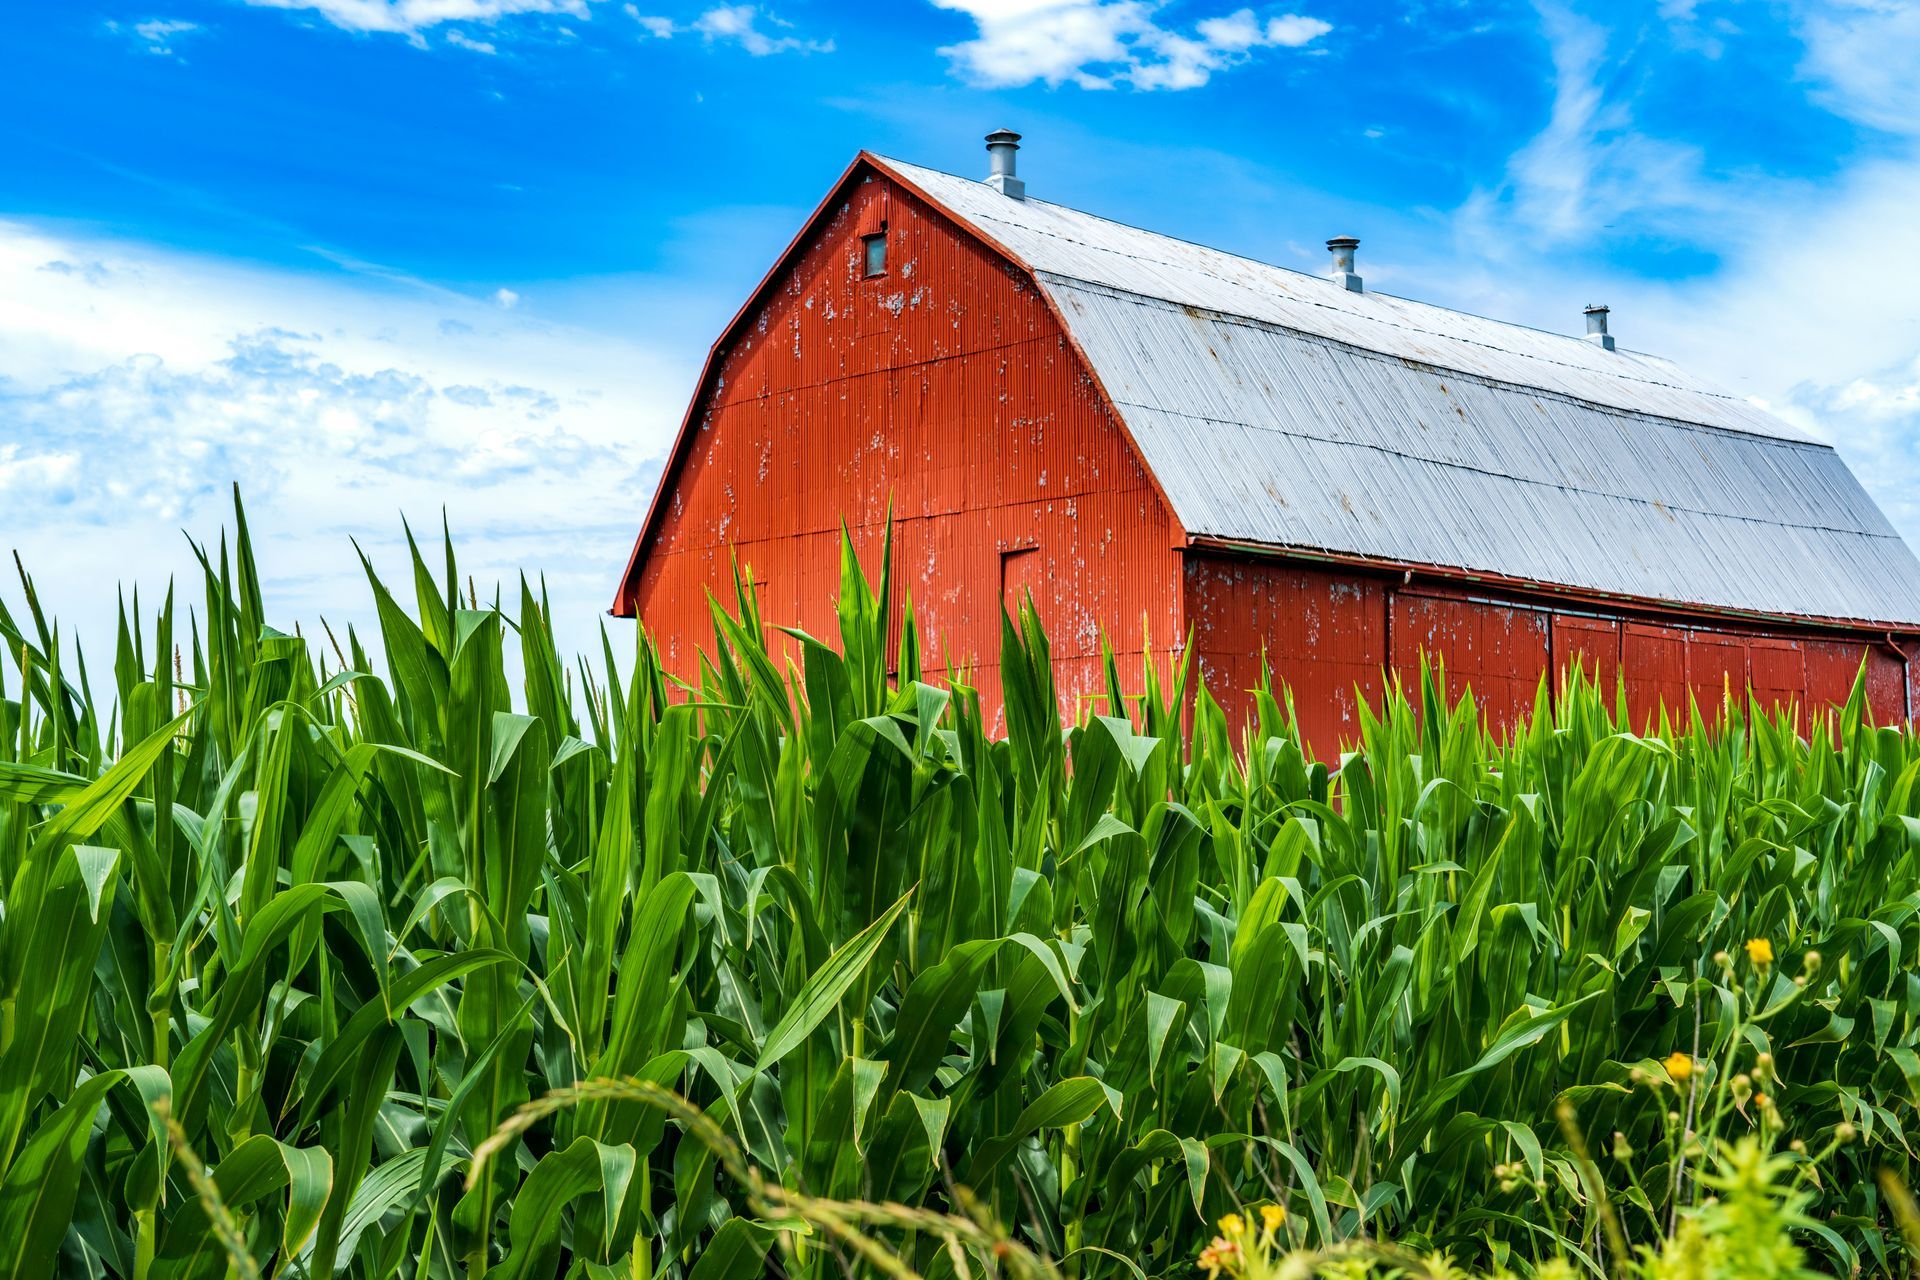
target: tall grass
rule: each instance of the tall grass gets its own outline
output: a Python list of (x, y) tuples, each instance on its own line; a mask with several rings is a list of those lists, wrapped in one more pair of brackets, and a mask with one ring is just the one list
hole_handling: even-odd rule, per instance
[[(1920, 741), (1869, 721), (1861, 690), (1832, 720), (1805, 725), (1740, 704), (1647, 737), (1578, 676), (1508, 743), (1430, 675), (1363, 714), (1360, 742), (1337, 762), (1307, 759), (1281, 693), (1265, 689), (1242, 739), (1183, 662), (1116, 671), (1105, 712), (1062, 730), (1044, 637), (1031, 610), (1005, 625), (1006, 739), (991, 738), (972, 690), (923, 684), (912, 617), (890, 627), (886, 564), (872, 583), (847, 551), (836, 641), (799, 635), (805, 662), (783, 667), (747, 584), (714, 610), (715, 651), (691, 697), (676, 692), (649, 645), (570, 669), (556, 653), (543, 597), (464, 599), (451, 546), (436, 567), (415, 549), (409, 607), (368, 569), (380, 635), (305, 638), (272, 628), (241, 516), (233, 544), (206, 551), (198, 609), (128, 610), (98, 695), (36, 606), (0, 620), (11, 663), (0, 699), (0, 1242), (0, 1276), (448, 1276), (823, 1277), (883, 1267), (803, 1207), (849, 1201), (902, 1206), (859, 1221), (862, 1234), (925, 1275), (989, 1273), (1029, 1250), (1084, 1278), (1187, 1273), (1227, 1211), (1281, 1205), (1289, 1248), (1380, 1238), (1528, 1273), (1551, 1259), (1597, 1275), (1686, 1221), (1714, 1190), (1708, 1142), (1751, 1136), (1802, 1176), (1801, 1242), (1830, 1268), (1902, 1266), (1876, 1170), (1906, 1171), (1920, 1077)], [(1010, 1223), (1017, 1243), (939, 1223)], [(671, 1089), (699, 1114), (650, 1105)]]

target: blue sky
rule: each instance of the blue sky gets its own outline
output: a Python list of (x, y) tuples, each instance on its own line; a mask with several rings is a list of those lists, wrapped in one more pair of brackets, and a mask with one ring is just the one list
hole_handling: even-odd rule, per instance
[(586, 644), (611, 591), (707, 345), (843, 165), (861, 146), (963, 173), (983, 172), (982, 133), (1005, 124), (1026, 134), (1021, 167), (1033, 194), (1283, 264), (1318, 271), (1328, 235), (1357, 234), (1369, 286), (1571, 333), (1586, 301), (1609, 302), (1623, 344), (1675, 357), (1836, 442), (1911, 540), (1920, 531), (1920, 5), (1873, 0), (1541, 4), (1155, 3), (1151, 0), (893, 0), (889, 3), (566, 0), (85, 0), (13, 8), (0, 106), (12, 128), (0, 184), (0, 542), (21, 552), (55, 610), (104, 642), (103, 581), (128, 580), (151, 592), (190, 563), (181, 533), (217, 534), (230, 481), (244, 485), (284, 620), (367, 617), (349, 536), (394, 565), (402, 514), (431, 527), (444, 506), (479, 581), (544, 570), (571, 642)]

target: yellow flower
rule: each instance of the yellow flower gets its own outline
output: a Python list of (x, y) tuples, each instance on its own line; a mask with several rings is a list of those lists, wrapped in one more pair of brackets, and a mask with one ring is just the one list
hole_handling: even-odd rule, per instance
[(1220, 1219), (1218, 1224), (1223, 1236), (1232, 1237), (1241, 1234), (1244, 1227), (1244, 1221), (1238, 1213), (1229, 1213)]
[(1770, 965), (1774, 959), (1774, 955), (1770, 940), (1763, 938), (1755, 938), (1746, 942), (1745, 947), (1750, 961), (1757, 966)]
[(1285, 1220), (1286, 1214), (1284, 1208), (1276, 1204), (1269, 1204), (1261, 1207), (1261, 1215), (1265, 1231), (1270, 1234), (1278, 1229)]
[(1663, 1065), (1669, 1077), (1677, 1084), (1689, 1078), (1695, 1066), (1689, 1055), (1676, 1051), (1664, 1060)]

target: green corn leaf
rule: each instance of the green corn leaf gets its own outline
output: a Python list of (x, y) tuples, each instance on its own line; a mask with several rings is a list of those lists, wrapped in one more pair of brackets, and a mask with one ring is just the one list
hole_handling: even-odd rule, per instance
[[(43, 839), (34, 860), (54, 862), (51, 872), (31, 893), (11, 898), (0, 953), (9, 959), (12, 971), (1, 988), (10, 1007), (0, 1046), (0, 1176), (10, 1175), (13, 1158), (33, 1107), (44, 1094), (64, 1087), (74, 1040), (86, 1015), (87, 996), (108, 923), (113, 894), (112, 859), (84, 846), (49, 846)], [(42, 881), (32, 861), (16, 876), (16, 892), (24, 880)]]
[(94, 1116), (106, 1091), (120, 1081), (120, 1073), (109, 1073), (88, 1080), (38, 1129), (7, 1170), (5, 1180), (0, 1182), (0, 1231), (10, 1243), (0, 1261), (0, 1276), (8, 1280), (33, 1280), (53, 1274), (59, 1243), (64, 1238), (79, 1184), (81, 1163)]
[(40, 835), (42, 842), (51, 842), (61, 837), (84, 840), (96, 834), (134, 793), (172, 744), (191, 713), (183, 713), (165, 724), (130, 749), (98, 779), (91, 783), (50, 821)]
[(525, 1277), (551, 1275), (563, 1245), (564, 1211), (573, 1200), (594, 1190), (604, 1190), (604, 1172), (600, 1144), (583, 1135), (563, 1150), (540, 1159), (514, 1199), (509, 1226), (510, 1251), (497, 1274), (501, 1280), (521, 1280)]
[[(261, 1199), (285, 1189), (288, 1197), (282, 1220), (281, 1245), (283, 1256), (293, 1257), (309, 1251), (312, 1236), (332, 1188), (332, 1157), (323, 1147), (297, 1148), (260, 1133), (240, 1143), (211, 1171), (223, 1205), (231, 1212), (244, 1211)], [(155, 1278), (199, 1276), (224, 1255), (201, 1201), (196, 1197), (187, 1199), (167, 1225), (154, 1265)]]
[[(398, 1027), (382, 1022), (367, 1039), (357, 1055), (354, 1089), (350, 1092), (337, 1143), (332, 1150), (335, 1184), (314, 1228), (311, 1270), (321, 1277), (332, 1275), (340, 1263), (351, 1258), (353, 1244), (347, 1219), (368, 1170), (374, 1130), (405, 1041)], [(412, 1181), (395, 1178), (401, 1192), (411, 1188)]]
[(1059, 1129), (1081, 1124), (1109, 1102), (1107, 1092), (1098, 1080), (1088, 1077), (1074, 1077), (1055, 1082), (1024, 1109), (1008, 1132), (982, 1146), (968, 1167), (965, 1179), (970, 1185), (981, 1186), (1024, 1139), (1044, 1129)]
[(760, 1048), (755, 1070), (763, 1073), (802, 1043), (813, 1030), (838, 1007), (840, 1001), (862, 976), (908, 904), (913, 892), (909, 890), (867, 927), (832, 954), (816, 973), (812, 974), (794, 998), (788, 1012), (772, 1027)]
[[(351, 1093), (356, 1093), (365, 1079), (353, 1074), (366, 1045), (394, 1025), (384, 1004), (369, 1003), (356, 1012), (320, 1055), (307, 1082), (302, 1114), (296, 1128), (305, 1129), (319, 1106), (328, 1101), (343, 1079), (352, 1079)], [(479, 950), (436, 957), (394, 982), (391, 1003), (396, 1014), (410, 1008), (415, 1002), (447, 984), (486, 967), (511, 962), (513, 958), (503, 951)]]
[(770, 1229), (748, 1219), (732, 1218), (722, 1224), (689, 1273), (689, 1280), (751, 1280), (765, 1274), (764, 1263), (775, 1233)]

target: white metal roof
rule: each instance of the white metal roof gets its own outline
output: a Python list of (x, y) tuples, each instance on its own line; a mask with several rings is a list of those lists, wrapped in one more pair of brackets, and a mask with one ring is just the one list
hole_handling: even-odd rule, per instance
[(1462, 569), (1609, 593), (1751, 612), (1902, 623), (1920, 622), (1920, 563), (1831, 447), (1662, 359), (1341, 285), (1038, 201), (1007, 198), (982, 183), (890, 160), (882, 163), (1027, 266), (1058, 308), (1190, 535)]

